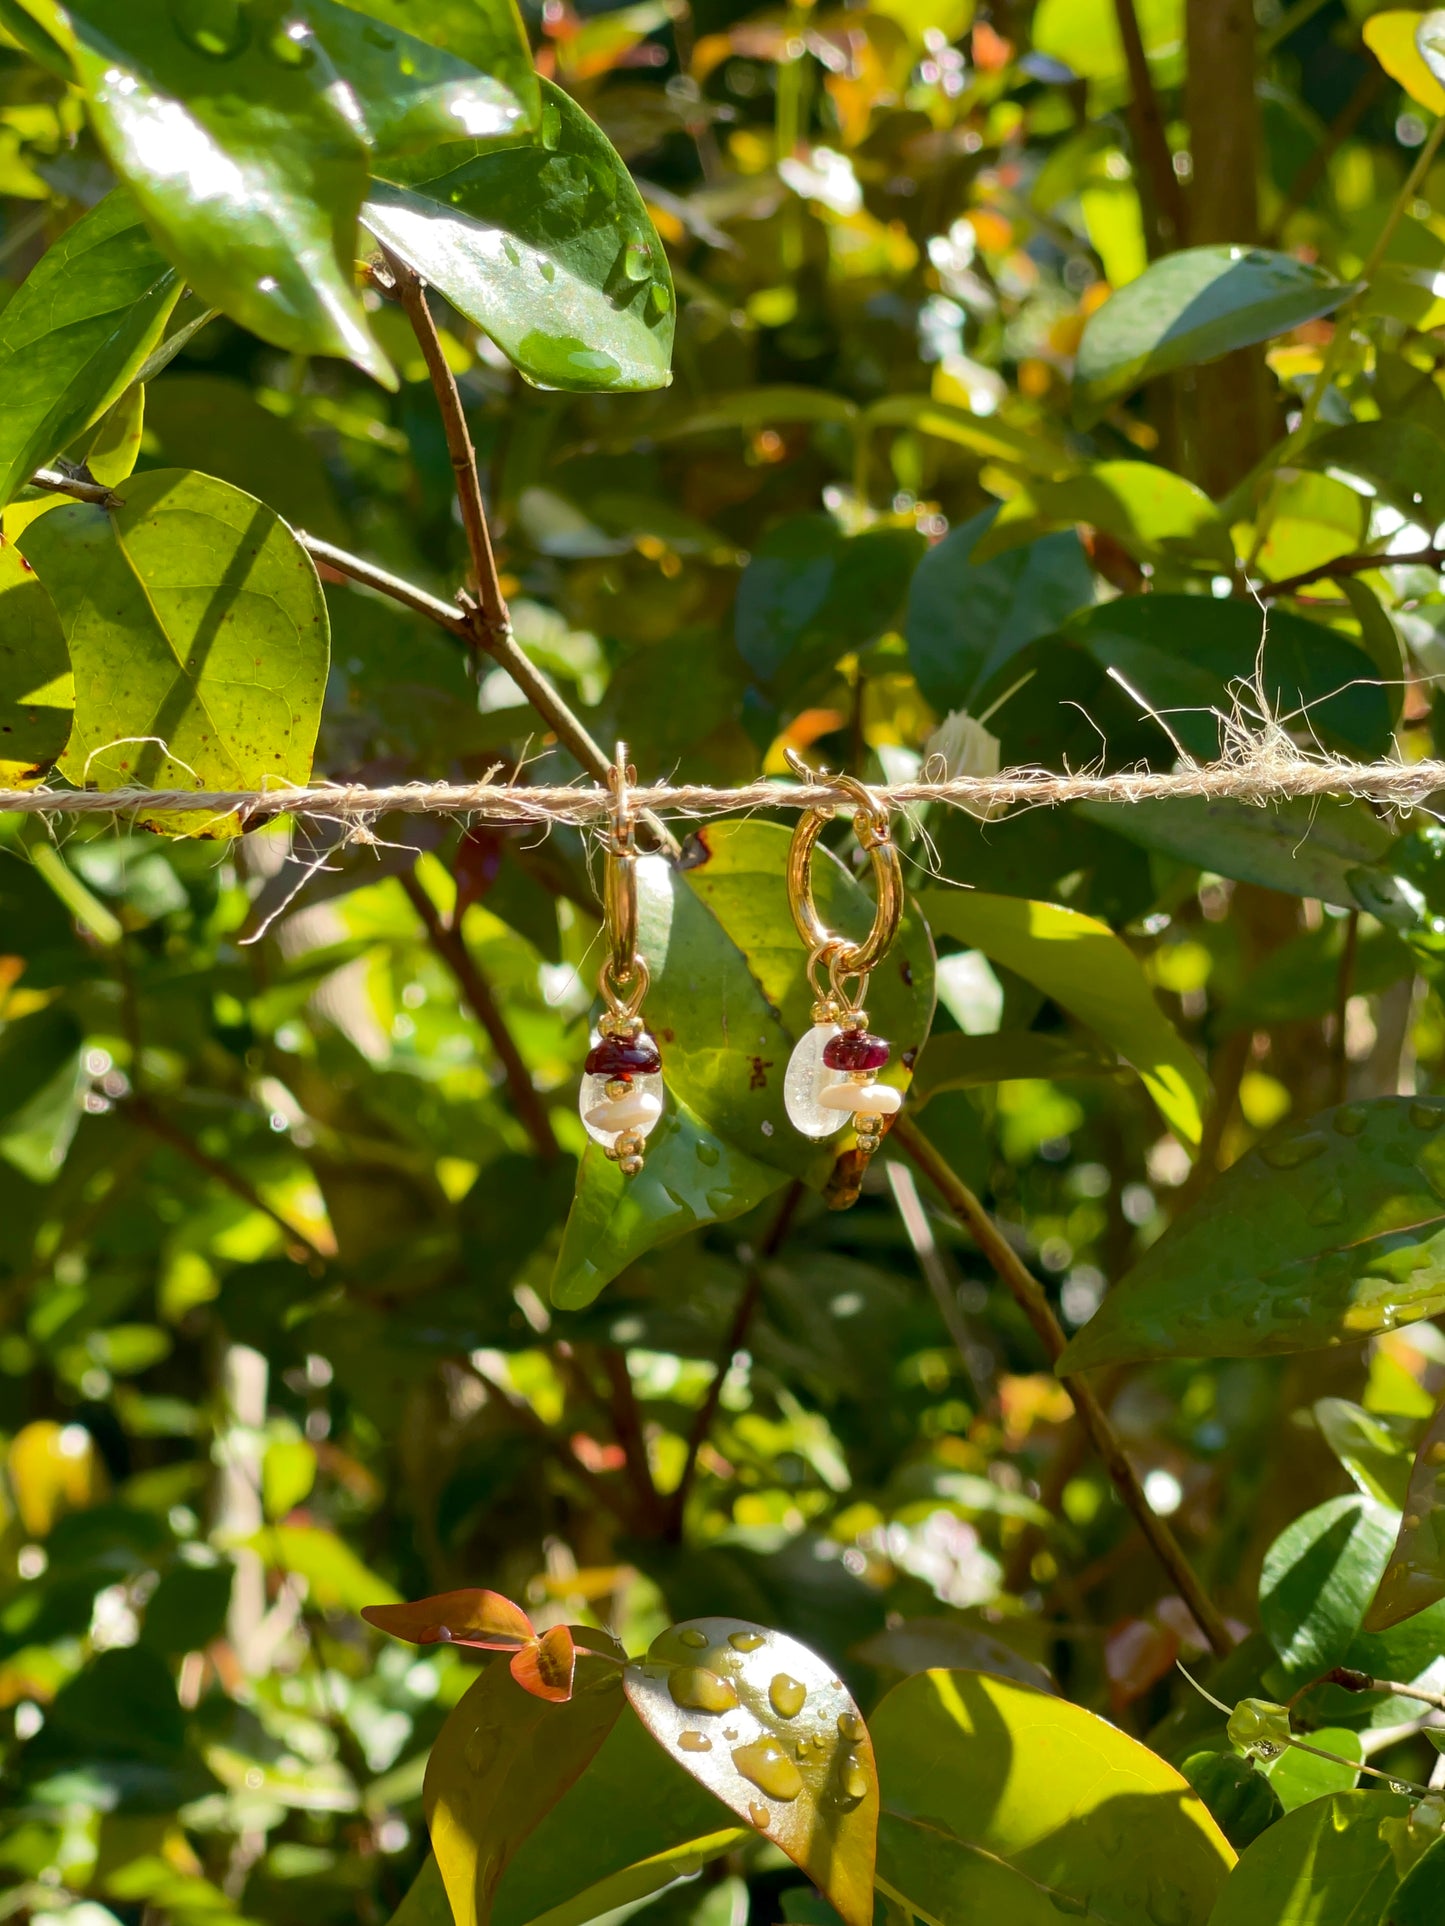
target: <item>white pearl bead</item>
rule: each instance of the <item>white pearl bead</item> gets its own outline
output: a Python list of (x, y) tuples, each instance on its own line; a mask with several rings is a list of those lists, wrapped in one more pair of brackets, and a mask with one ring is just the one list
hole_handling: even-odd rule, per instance
[(826, 1087), (817, 1093), (815, 1101), (825, 1108), (867, 1116), (890, 1116), (898, 1112), (902, 1104), (902, 1093), (891, 1086), (879, 1083), (861, 1085), (844, 1082)]
[(607, 1101), (588, 1110), (583, 1121), (591, 1127), (613, 1134), (650, 1127), (660, 1117), (662, 1106), (658, 1099), (644, 1091), (634, 1091), (619, 1099)]

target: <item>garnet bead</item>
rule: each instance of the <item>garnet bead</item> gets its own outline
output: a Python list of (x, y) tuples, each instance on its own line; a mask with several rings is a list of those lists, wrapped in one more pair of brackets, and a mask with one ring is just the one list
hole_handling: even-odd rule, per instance
[(585, 1063), (585, 1073), (611, 1079), (656, 1074), (661, 1070), (660, 1054), (652, 1037), (645, 1032), (633, 1038), (603, 1036), (589, 1053)]
[(890, 1061), (890, 1046), (884, 1039), (870, 1033), (843, 1031), (828, 1041), (823, 1050), (823, 1065), (833, 1071), (854, 1073), (869, 1072), (881, 1069)]

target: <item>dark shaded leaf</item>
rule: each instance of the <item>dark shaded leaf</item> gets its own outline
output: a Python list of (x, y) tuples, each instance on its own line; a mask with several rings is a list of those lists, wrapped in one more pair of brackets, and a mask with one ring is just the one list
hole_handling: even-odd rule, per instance
[(1410, 1808), (1406, 1797), (1383, 1791), (1338, 1793), (1299, 1808), (1263, 1834), (1244, 1852), (1210, 1919), (1211, 1926), (1333, 1926), (1377, 1919), (1398, 1878), (1389, 1821), (1403, 1819)]
[(1366, 1629), (1380, 1633), (1445, 1599), (1445, 1404), (1443, 1400), (1421, 1438), (1403, 1497), (1403, 1514), (1396, 1542), (1366, 1616)]

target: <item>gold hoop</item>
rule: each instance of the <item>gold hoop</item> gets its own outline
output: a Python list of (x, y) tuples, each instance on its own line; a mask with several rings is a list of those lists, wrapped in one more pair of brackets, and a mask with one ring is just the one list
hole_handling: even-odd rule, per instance
[[(636, 781), (636, 772), (627, 759), (627, 746), (619, 741), (607, 780), (613, 795), (612, 823), (605, 860), (603, 906), (611, 953), (601, 977), (603, 991), (615, 1008), (622, 1000), (612, 985), (631, 985), (640, 971), (644, 990), (648, 973), (637, 952), (638, 931), (637, 856), (634, 837), (635, 821), (628, 786)], [(626, 1001), (640, 1005), (642, 990), (630, 992)]]
[[(903, 895), (899, 855), (892, 841), (889, 814), (862, 783), (847, 775), (827, 776), (830, 785), (844, 790), (857, 805), (853, 817), (854, 832), (861, 847), (869, 853), (876, 894), (875, 914), (869, 936), (856, 945), (824, 926), (812, 896), (811, 861), (818, 837), (835, 812), (831, 805), (807, 810), (800, 815), (791, 840), (787, 864), (787, 891), (795, 927), (814, 959), (828, 956), (830, 977), (866, 977), (878, 966), (894, 941), (901, 917)], [(787, 758), (795, 772), (810, 782), (820, 777), (790, 749)]]

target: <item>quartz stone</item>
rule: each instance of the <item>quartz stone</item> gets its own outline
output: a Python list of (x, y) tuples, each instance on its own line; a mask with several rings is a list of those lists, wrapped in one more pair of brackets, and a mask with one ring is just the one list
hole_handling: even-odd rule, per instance
[(886, 1040), (870, 1033), (858, 1031), (841, 1031), (824, 1047), (823, 1062), (829, 1069), (842, 1072), (863, 1072), (880, 1070), (887, 1065), (891, 1054), (890, 1047)]
[(579, 1111), (588, 1136), (608, 1149), (623, 1130), (630, 1130), (645, 1138), (655, 1127), (662, 1113), (664, 1101), (664, 1084), (661, 1074), (632, 1074), (627, 1092), (615, 1100), (607, 1096), (608, 1076), (593, 1073), (583, 1076), (579, 1098)]
[(784, 1103), (790, 1122), (802, 1135), (820, 1140), (837, 1134), (846, 1121), (846, 1113), (822, 1107), (818, 1099), (825, 1089), (842, 1081), (842, 1073), (829, 1069), (824, 1062), (825, 1049), (841, 1033), (834, 1023), (813, 1024), (798, 1042), (789, 1059), (784, 1082)]

